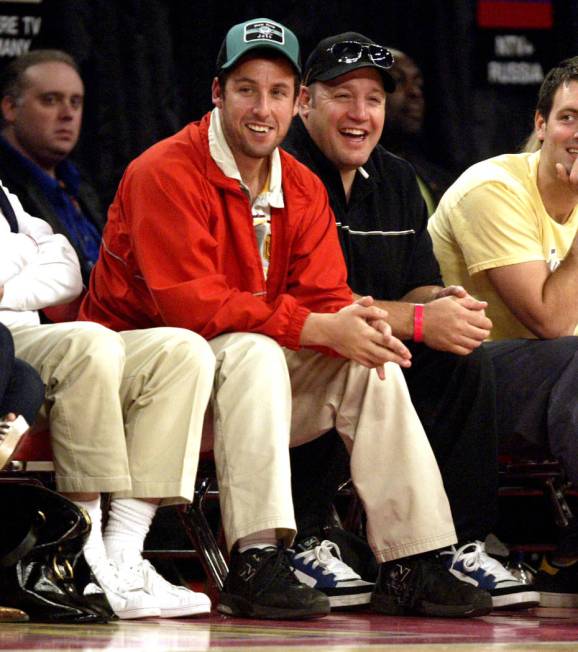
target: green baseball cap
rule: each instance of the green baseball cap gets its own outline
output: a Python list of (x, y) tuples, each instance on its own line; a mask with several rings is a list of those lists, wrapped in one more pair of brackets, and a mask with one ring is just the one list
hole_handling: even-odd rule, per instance
[(300, 75), (301, 70), (298, 39), (292, 31), (280, 24), (268, 18), (257, 18), (233, 26), (228, 32), (222, 44), (217, 57), (217, 73), (224, 69), (230, 68), (244, 55), (253, 49), (262, 49), (269, 48), (277, 51), (288, 59)]

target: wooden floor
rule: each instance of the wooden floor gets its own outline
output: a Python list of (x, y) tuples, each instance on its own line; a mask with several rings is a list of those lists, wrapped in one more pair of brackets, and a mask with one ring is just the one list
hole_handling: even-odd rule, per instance
[(167, 650), (210, 651), (263, 650), (269, 652), (304, 650), (340, 652), (383, 651), (442, 650), (452, 652), (478, 650), (497, 650), (509, 652), (545, 650), (578, 650), (578, 610), (537, 609), (527, 612), (499, 612), (478, 619), (391, 618), (363, 612), (335, 613), (323, 619), (302, 622), (254, 621), (226, 618), (216, 614), (209, 617), (166, 620), (126, 621), (94, 626), (56, 626), (33, 624), (14, 624), (0, 626), (0, 650), (149, 650), (159, 652)]

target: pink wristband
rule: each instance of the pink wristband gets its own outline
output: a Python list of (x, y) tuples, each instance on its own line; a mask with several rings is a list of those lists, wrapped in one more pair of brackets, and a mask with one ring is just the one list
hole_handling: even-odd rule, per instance
[(424, 304), (414, 304), (414, 323), (413, 342), (423, 342), (423, 331), (424, 309)]

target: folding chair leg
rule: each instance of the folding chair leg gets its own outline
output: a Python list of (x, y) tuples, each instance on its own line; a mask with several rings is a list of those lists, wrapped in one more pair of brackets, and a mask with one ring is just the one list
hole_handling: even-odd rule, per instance
[(228, 567), (224, 557), (217, 543), (211, 528), (205, 516), (203, 509), (203, 504), (211, 483), (211, 478), (205, 478), (199, 482), (195, 491), (195, 497), (192, 504), (179, 511), (182, 523), (190, 539), (195, 542), (195, 546), (200, 556), (200, 560), (205, 572), (220, 592), (223, 588), (225, 579), (228, 573)]
[(568, 527), (573, 518), (573, 514), (566, 500), (564, 493), (564, 487), (551, 478), (545, 482), (548, 495), (554, 509), (555, 520), (557, 527), (564, 528)]

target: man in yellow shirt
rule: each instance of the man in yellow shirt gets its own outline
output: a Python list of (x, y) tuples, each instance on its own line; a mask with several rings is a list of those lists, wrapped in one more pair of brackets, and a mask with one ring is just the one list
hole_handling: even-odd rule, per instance
[[(576, 398), (578, 373), (578, 249), (578, 56), (562, 62), (548, 73), (540, 89), (535, 118), (535, 132), (541, 148), (537, 152), (503, 155), (474, 165), (461, 176), (445, 194), (430, 222), (429, 229), (445, 282), (463, 285), (470, 294), (488, 302), (487, 313), (494, 325), (492, 338), (501, 341), (487, 345), (495, 365), (501, 433), (518, 434), (539, 443), (547, 441), (553, 453), (559, 457), (572, 481), (578, 483), (578, 402)], [(544, 606), (578, 606), (578, 546), (570, 536), (557, 559), (558, 567), (546, 563), (537, 579)]]

